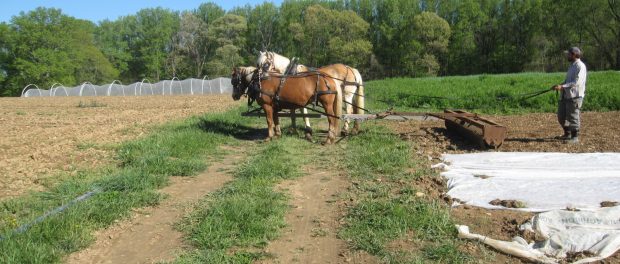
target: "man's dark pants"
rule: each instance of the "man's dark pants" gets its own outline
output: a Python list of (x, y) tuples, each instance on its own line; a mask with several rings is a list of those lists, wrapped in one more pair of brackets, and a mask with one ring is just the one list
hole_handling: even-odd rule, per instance
[(580, 125), (580, 109), (582, 105), (583, 98), (574, 98), (572, 99), (563, 99), (559, 102), (558, 113), (557, 111), (558, 120), (561, 126), (567, 131), (579, 131)]

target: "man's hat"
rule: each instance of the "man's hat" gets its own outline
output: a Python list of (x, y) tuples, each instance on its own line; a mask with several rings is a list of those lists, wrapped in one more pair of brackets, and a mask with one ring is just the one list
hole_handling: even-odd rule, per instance
[(569, 48), (569, 49), (564, 52), (566, 53), (568, 53), (573, 54), (578, 56), (576, 57), (581, 57), (582, 55), (582, 50), (581, 52), (580, 48), (576, 47), (573, 47)]

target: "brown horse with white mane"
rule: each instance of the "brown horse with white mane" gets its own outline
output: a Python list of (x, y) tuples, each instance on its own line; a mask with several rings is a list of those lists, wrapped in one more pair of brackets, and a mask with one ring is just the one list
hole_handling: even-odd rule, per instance
[(267, 141), (277, 137), (281, 136), (281, 130), (279, 122), (278, 112), (283, 109), (288, 109), (293, 110), (302, 108), (313, 102), (320, 102), (327, 116), (329, 125), (328, 134), (325, 144), (330, 144), (334, 143), (336, 137), (339, 133), (339, 127), (338, 123), (342, 110), (342, 92), (332, 78), (328, 77), (325, 73), (317, 72), (310, 72), (289, 76), (285, 76), (273, 72), (263, 73), (261, 69), (255, 69), (251, 73), (247, 71), (252, 68), (235, 68), (232, 75), (233, 93), (233, 99), (239, 100), (244, 93), (256, 101), (263, 109), (266, 116), (268, 127), (268, 134)]
[[(337, 85), (342, 88), (343, 97), (346, 108), (347, 114), (363, 114), (365, 105), (364, 88), (362, 77), (358, 70), (343, 64), (334, 64), (322, 67), (318, 69), (312, 69), (300, 64), (291, 65), (291, 60), (279, 54), (272, 52), (260, 52), (256, 62), (257, 66), (266, 71), (274, 71), (283, 74), (291, 67), (297, 73), (316, 71), (317, 70), (333, 78)], [(344, 133), (349, 133), (349, 123), (346, 119), (344, 122)], [(311, 131), (309, 119), (304, 117), (307, 131)], [(353, 132), (355, 134), (359, 129), (359, 121), (355, 121)]]

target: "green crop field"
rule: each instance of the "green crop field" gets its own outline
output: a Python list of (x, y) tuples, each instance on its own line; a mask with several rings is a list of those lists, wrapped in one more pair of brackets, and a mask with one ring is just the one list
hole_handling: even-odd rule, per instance
[[(418, 78), (399, 78), (371, 81), (366, 83), (367, 105), (370, 109), (377, 111), (385, 110), (392, 106), (395, 110), (417, 111), (439, 111), (446, 108), (463, 109), (487, 113), (555, 112), (558, 96), (555, 92), (551, 92), (525, 100), (521, 95), (546, 89), (563, 81), (565, 73), (522, 73), (520, 74), (483, 75), (448, 77)], [(586, 97), (584, 102), (583, 111), (615, 111), (620, 110), (620, 72), (612, 71), (593, 72), (588, 75)]]

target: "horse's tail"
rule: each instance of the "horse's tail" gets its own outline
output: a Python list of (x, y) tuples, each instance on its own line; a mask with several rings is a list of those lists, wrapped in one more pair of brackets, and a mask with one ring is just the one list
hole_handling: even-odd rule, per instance
[(352, 68), (355, 78), (357, 84), (356, 84), (358, 88), (357, 89), (355, 97), (355, 113), (358, 114), (364, 114), (365, 102), (364, 88), (364, 84), (361, 75), (357, 69)]
[[(343, 100), (343, 88), (339, 85), (335, 85), (336, 91), (337, 91), (336, 96), (336, 101), (334, 105), (334, 112), (338, 119), (337, 119), (335, 135), (339, 136), (341, 132), (341, 128), (339, 124), (340, 118), (342, 118)], [(331, 80), (335, 82), (333, 83), (336, 83), (334, 79)]]

